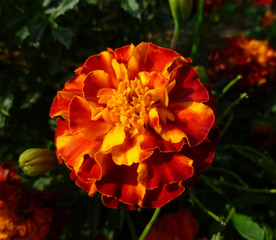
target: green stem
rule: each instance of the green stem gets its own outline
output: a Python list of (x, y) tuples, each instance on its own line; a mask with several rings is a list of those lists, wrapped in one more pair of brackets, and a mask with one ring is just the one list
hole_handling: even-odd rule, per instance
[(174, 50), (176, 49), (178, 42), (180, 34), (180, 29), (177, 21), (175, 21), (174, 33), (173, 37), (171, 41), (170, 48)]
[(151, 219), (145, 228), (140, 237), (139, 240), (144, 240), (146, 236), (150, 230), (158, 215), (161, 209), (162, 208), (156, 208), (154, 213)]
[(216, 99), (217, 102), (221, 99), (226, 92), (237, 82), (243, 77), (240, 75), (238, 75), (235, 79), (231, 80), (229, 84), (226, 85), (223, 89), (221, 93)]
[(137, 240), (137, 235), (135, 229), (135, 228), (131, 219), (131, 217), (130, 217), (128, 212), (126, 212), (126, 216), (129, 228), (131, 235), (131, 239), (133, 240)]
[(222, 222), (222, 218), (215, 214), (204, 206), (196, 197), (195, 199), (195, 203), (198, 204), (198, 205), (201, 209), (215, 220), (221, 223)]
[(219, 135), (220, 140), (224, 134), (229, 127), (234, 118), (234, 117), (235, 116), (231, 115), (225, 124)]
[(276, 189), (258, 189), (254, 188), (246, 187), (241, 186), (227, 182), (223, 181), (225, 182), (221, 182), (221, 184), (223, 184), (227, 186), (241, 190), (247, 191), (248, 192), (263, 193), (274, 194), (276, 193)]
[(194, 39), (192, 47), (191, 58), (194, 59), (198, 51), (198, 49), (200, 42), (200, 34), (201, 26), (203, 19), (203, 18), (204, 0), (199, 0), (198, 5), (198, 10), (197, 14), (198, 14), (196, 23), (195, 28), (195, 32)]
[(244, 93), (240, 95), (240, 97), (230, 104), (220, 117), (218, 118), (218, 122), (221, 122), (223, 118), (227, 115), (234, 106), (240, 103), (242, 99), (247, 98), (248, 98), (248, 97), (247, 93)]

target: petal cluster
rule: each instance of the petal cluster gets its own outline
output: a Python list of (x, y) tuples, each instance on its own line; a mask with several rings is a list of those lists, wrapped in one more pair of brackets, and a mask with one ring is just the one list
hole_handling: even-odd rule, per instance
[(211, 81), (217, 80), (222, 78), (228, 76), (232, 78), (237, 76), (238, 74), (243, 76), (242, 80), (239, 83), (244, 86), (257, 85), (270, 84), (275, 82), (276, 70), (276, 53), (274, 48), (270, 45), (268, 41), (263, 41), (241, 36), (228, 40), (226, 47), (222, 47), (214, 50), (212, 54), (210, 54), (209, 58), (209, 62), (211, 67), (210, 76)]
[[(0, 166), (0, 239), (3, 240), (12, 240), (16, 239), (29, 240), (43, 240), (48, 232), (49, 231), (53, 216), (53, 212), (51, 208), (45, 206), (45, 200), (36, 192), (32, 192), (21, 189), (15, 170), (6, 164)], [(6, 180), (2, 181), (4, 176), (6, 176)]]
[(196, 237), (198, 233), (198, 228), (199, 228), (197, 220), (193, 216), (191, 212), (187, 210), (182, 210), (178, 212), (165, 215), (155, 222), (149, 232), (145, 239), (148, 240), (167, 240), (171, 239), (192, 240), (207, 240), (205, 237), (200, 239)]
[(97, 192), (101, 193), (103, 204), (113, 208), (124, 207), (130, 209), (137, 209), (137, 207), (160, 207), (183, 193), (211, 163), (214, 155), (214, 145), (216, 132), (215, 119), (215, 103), (212, 95), (201, 83), (196, 72), (189, 64), (192, 60), (183, 57), (174, 51), (148, 43), (142, 43), (136, 46), (131, 44), (114, 50), (110, 49), (88, 58), (75, 72), (76, 74), (55, 97), (50, 112), (50, 117), (57, 117), (56, 142), (57, 153), (60, 163), (64, 162), (71, 171), (71, 178), (91, 196)]

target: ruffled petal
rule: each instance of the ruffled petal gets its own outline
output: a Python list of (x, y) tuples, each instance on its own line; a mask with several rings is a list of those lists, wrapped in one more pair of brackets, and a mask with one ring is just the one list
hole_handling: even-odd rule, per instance
[(124, 63), (127, 68), (128, 64), (128, 63), (131, 57), (133, 56), (135, 47), (133, 44), (132, 44), (125, 46), (114, 50), (114, 58), (118, 60), (119, 63)]
[(180, 182), (192, 176), (193, 174), (193, 170), (192, 163), (193, 165), (193, 160), (181, 154), (177, 153), (165, 153), (155, 152), (151, 157), (144, 161), (139, 164), (138, 171), (138, 182), (140, 183), (148, 189), (158, 188), (169, 184), (174, 183)]
[(139, 141), (145, 141), (145, 139), (138, 134), (132, 138), (128, 137), (126, 137), (124, 143), (113, 148), (111, 154), (112, 154), (112, 158), (115, 164), (118, 165), (124, 165), (129, 166), (133, 164), (134, 163), (138, 163), (148, 158), (153, 152), (153, 150), (144, 150), (140, 148), (141, 142)]
[(137, 204), (126, 204), (113, 197), (109, 197), (104, 195), (102, 195), (102, 201), (104, 205), (110, 208), (116, 208), (114, 209), (122, 208), (122, 207), (129, 210), (137, 210), (138, 206)]
[(111, 87), (116, 89), (118, 85), (118, 83), (115, 72), (112, 66), (112, 62), (114, 58), (112, 53), (108, 52), (104, 51), (106, 52), (101, 52), (100, 54), (89, 57), (84, 64), (84, 66), (82, 70), (81, 69), (81, 74), (83, 74), (87, 75), (92, 71), (98, 70), (102, 70), (109, 75)]
[(83, 163), (85, 154), (92, 156), (100, 149), (101, 145), (101, 141), (89, 140), (85, 139), (79, 134), (72, 135), (70, 131), (68, 126), (68, 122), (62, 121), (61, 119), (57, 119), (58, 126), (56, 132), (56, 139), (57, 155), (60, 162), (64, 161), (67, 166), (71, 169), (73, 169), (77, 172)]
[(90, 102), (97, 103), (98, 101), (97, 95), (100, 89), (103, 88), (109, 88), (111, 87), (110, 83), (110, 79), (109, 75), (105, 72), (101, 70), (93, 70), (95, 71), (91, 71), (87, 76), (84, 82), (84, 85), (83, 90), (85, 99)]
[(156, 188), (152, 190), (147, 190), (145, 195), (142, 201), (139, 205), (142, 207), (149, 208), (156, 208), (161, 207), (169, 202), (179, 196), (184, 192), (185, 188), (176, 183), (172, 183), (174, 184), (167, 185), (159, 188)]
[(100, 180), (96, 182), (96, 186), (99, 192), (110, 197), (116, 198), (121, 202), (128, 204), (135, 204), (142, 200), (144, 196), (145, 192), (145, 188), (141, 184), (137, 182), (137, 163), (130, 166), (119, 165), (115, 165), (112, 159), (111, 154), (99, 156), (101, 155), (97, 153), (96, 159), (102, 158), (103, 159), (98, 161), (101, 162), (102, 170), (102, 176)]
[(103, 152), (107, 152), (111, 150), (112, 148), (113, 147), (121, 144), (124, 142), (126, 135), (125, 136), (124, 126), (120, 125), (116, 125), (115, 127), (111, 128), (109, 132), (108, 132), (104, 138), (101, 150)]
[(76, 185), (85, 191), (89, 193), (88, 194), (89, 196), (93, 196), (97, 191), (95, 184), (96, 180), (97, 179), (94, 179), (89, 182), (85, 182), (80, 178), (76, 175), (75, 171), (74, 170), (70, 172), (70, 177), (74, 182), (75, 180)]
[(92, 140), (107, 133), (111, 126), (105, 122), (100, 120), (96, 121), (91, 120), (92, 116), (92, 110), (90, 106), (84, 99), (79, 97), (75, 97), (71, 102), (69, 109), (69, 124), (71, 133), (74, 134), (80, 132), (81, 136), (87, 139)]
[(205, 102), (209, 100), (209, 93), (200, 81), (196, 72), (192, 67), (192, 66), (185, 64), (180, 67), (176, 68), (171, 74), (170, 80), (172, 81), (176, 79), (176, 84), (172, 90), (169, 95), (170, 101), (171, 103), (174, 102), (192, 101), (199, 102)]
[(168, 73), (167, 69), (175, 58), (180, 55), (179, 54), (169, 49), (167, 49), (148, 43), (141, 43), (135, 47), (134, 53), (129, 62), (128, 67), (128, 74), (130, 79), (135, 79), (133, 78), (137, 77), (138, 73), (143, 71), (160, 73), (162, 75), (167, 77)]
[(194, 146), (198, 144), (206, 138), (212, 126), (214, 125), (215, 119), (214, 113), (212, 109), (206, 105), (202, 103), (192, 102), (186, 101), (188, 102), (183, 102), (171, 104), (169, 106), (170, 111), (173, 113), (176, 119), (173, 123), (173, 126), (185, 133), (188, 139), (189, 146)]

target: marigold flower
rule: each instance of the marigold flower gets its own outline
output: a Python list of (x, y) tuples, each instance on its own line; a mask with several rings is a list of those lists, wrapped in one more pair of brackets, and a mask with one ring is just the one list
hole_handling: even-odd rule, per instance
[(264, 84), (269, 83), (275, 82), (276, 64), (276, 53), (272, 46), (271, 47), (268, 41), (262, 41), (246, 37), (240, 36), (233, 39), (229, 39), (226, 47), (217, 48), (213, 52), (209, 57), (209, 62), (211, 66), (210, 75), (210, 80), (215, 81), (227, 76), (233, 78), (238, 75), (242, 75), (243, 77), (239, 83), (244, 86), (247, 87), (251, 85), (257, 85), (259, 86)]
[[(48, 232), (53, 218), (53, 212), (51, 208), (46, 206), (46, 202), (49, 200), (45, 196), (35, 191), (22, 190), (20, 186), (22, 182), (11, 182), (7, 176), (6, 181), (0, 181), (0, 240), (13, 240), (17, 239), (24, 240), (43, 240)], [(0, 176), (6, 175), (9, 176), (15, 173), (13, 168), (9, 169), (0, 165)]]
[(58, 124), (55, 137), (57, 153), (60, 163), (64, 162), (71, 171), (71, 178), (91, 196), (97, 192), (102, 193), (102, 200), (105, 205), (112, 208), (125, 207), (129, 209), (135, 209), (139, 207), (160, 207), (183, 193), (211, 163), (214, 155), (215, 134), (215, 104), (213, 96), (201, 83), (196, 72), (189, 64), (191, 60), (173, 51), (148, 43), (142, 43), (135, 47), (131, 44), (114, 50), (110, 49), (88, 58), (85, 63), (75, 71), (76, 75), (66, 84), (63, 90), (59, 91), (53, 102), (50, 113), (50, 117), (61, 116), (57, 120)]
[(172, 239), (181, 240), (208, 240), (205, 238), (200, 239), (196, 238), (198, 231), (198, 222), (193, 216), (191, 212), (187, 210), (178, 211), (180, 212), (165, 215), (159, 219), (155, 222), (147, 235), (145, 239), (148, 240), (168, 240)]

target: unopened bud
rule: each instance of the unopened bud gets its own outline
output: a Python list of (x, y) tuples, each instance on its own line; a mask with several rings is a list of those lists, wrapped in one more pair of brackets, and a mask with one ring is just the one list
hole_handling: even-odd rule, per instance
[(184, 26), (189, 18), (192, 12), (193, 0), (169, 0), (169, 3), (173, 18), (174, 18), (175, 24), (177, 24), (180, 28)]
[(58, 160), (54, 151), (48, 149), (32, 148), (25, 151), (20, 155), (19, 160), (19, 165), (22, 169), (27, 175), (34, 176), (42, 174), (53, 170), (57, 168), (58, 164)]

